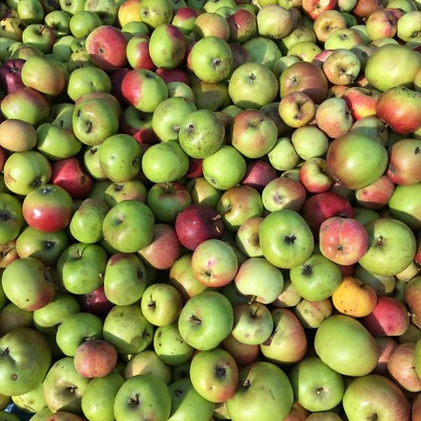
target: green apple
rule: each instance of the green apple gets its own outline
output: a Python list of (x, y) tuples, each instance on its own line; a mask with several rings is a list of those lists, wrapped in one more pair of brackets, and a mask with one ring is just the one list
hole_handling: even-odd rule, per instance
[(184, 121), (190, 116), (192, 112), (197, 110), (196, 105), (188, 99), (181, 97), (172, 97), (166, 99), (159, 104), (153, 113), (152, 122), (152, 128), (159, 139), (163, 142), (178, 141), (180, 133), (182, 130)]
[(112, 308), (105, 318), (103, 328), (103, 338), (115, 346), (119, 354), (136, 354), (147, 348), (153, 342), (153, 326), (143, 315), (139, 305), (134, 304), (125, 306), (116, 306)]
[(44, 335), (35, 329), (23, 327), (14, 330), (6, 334), (0, 338), (0, 393), (9, 396), (15, 396), (24, 394), (29, 392), (36, 387), (42, 382), (51, 364), (52, 357), (50, 348)]
[(258, 109), (274, 101), (279, 91), (279, 83), (275, 76), (269, 68), (262, 64), (251, 62), (246, 62), (238, 67), (232, 74), (228, 86), (229, 94), (233, 103), (243, 109), (249, 108)]
[(43, 54), (47, 54), (51, 52), (53, 46), (56, 40), (56, 37), (52, 28), (51, 28), (44, 23), (34, 23), (26, 26), (22, 33), (22, 39), (23, 43), (28, 45), (33, 46), (40, 50)]
[(363, 376), (369, 373), (373, 370), (377, 363), (380, 353), (378, 345), (371, 334), (368, 331), (357, 319), (349, 316), (336, 314), (330, 316), (321, 323), (316, 332), (314, 342), (315, 351), (322, 361), (338, 373), (349, 376)]
[(155, 331), (153, 341), (153, 348), (155, 353), (167, 364), (171, 366), (175, 366), (183, 364), (189, 361), (195, 349), (185, 342), (181, 336), (178, 327), (178, 321), (171, 324), (163, 326), (159, 326)]
[(149, 245), (153, 238), (155, 218), (148, 206), (141, 202), (127, 200), (119, 203), (112, 207), (106, 215), (103, 222), (103, 231), (105, 240), (114, 248), (119, 251), (125, 253), (134, 253)]
[(201, 39), (194, 44), (189, 54), (189, 65), (191, 69), (200, 80), (210, 83), (216, 83), (222, 81), (230, 74), (233, 62), (233, 54), (227, 42), (223, 39), (219, 37), (210, 35)]
[(141, 299), (147, 285), (146, 272), (146, 268), (144, 263), (137, 255), (130, 253), (116, 253), (111, 256), (108, 261), (105, 269), (104, 280), (104, 291), (108, 300), (117, 305), (129, 305), (135, 303)]
[(124, 377), (126, 380), (135, 376), (140, 375), (152, 375), (158, 377), (163, 380), (165, 384), (169, 385), (171, 378), (171, 370), (170, 366), (165, 363), (153, 350), (148, 349), (140, 352), (130, 357), (130, 359), (127, 363), (124, 370)]
[(275, 364), (264, 361), (260, 361), (249, 364), (240, 371), (239, 380), (239, 386), (234, 396), (226, 402), (229, 417), (233, 421), (272, 421), (275, 415), (281, 419), (285, 419), (290, 411), (294, 400), (293, 392), (291, 384), (287, 376), (283, 370)]
[(156, 283), (147, 287), (143, 293), (140, 304), (142, 312), (146, 319), (152, 324), (156, 326), (165, 326), (174, 323), (178, 318), (183, 305), (182, 297), (176, 288), (173, 285)]
[(62, 320), (57, 329), (56, 336), (56, 341), (58, 346), (65, 356), (74, 357), (77, 349), (81, 344), (87, 340), (94, 339), (102, 339), (102, 334), (103, 322), (99, 317), (91, 313), (76, 311)]
[[(282, 292), (284, 285), (284, 278), (281, 270), (262, 257), (251, 257), (244, 261), (240, 266), (235, 278), (235, 283), (236, 287), (241, 294), (252, 297), (258, 302), (264, 304), (268, 304), (274, 302)], [(258, 276), (260, 278), (260, 282), (255, 282)]]
[(17, 11), (19, 18), (23, 24), (27, 25), (35, 23), (42, 23), (45, 17), (45, 13), (41, 3), (39, 0), (20, 0), (17, 5)]
[(228, 336), (232, 329), (234, 320), (234, 316), (233, 309), (229, 301), (225, 296), (218, 292), (212, 291), (204, 291), (190, 298), (181, 311), (178, 323), (179, 330), (182, 337), (188, 344), (198, 350), (209, 350), (214, 348)]
[(394, 192), (388, 204), (392, 217), (403, 222), (412, 229), (417, 230), (421, 228), (420, 197), (421, 187), (421, 183), (415, 183), (417, 184), (403, 185), (396, 185)]
[(69, 15), (73, 15), (79, 12), (83, 11), (85, 0), (59, 0), (60, 10), (66, 11)]
[(141, 22), (145, 23), (149, 28), (153, 29), (157, 27), (162, 24), (170, 23), (173, 15), (173, 8), (171, 0), (142, 0), (140, 3), (140, 10)]
[(173, 142), (163, 142), (152, 145), (146, 150), (142, 158), (141, 167), (144, 174), (148, 180), (154, 183), (168, 183), (182, 178), (187, 173), (189, 166), (189, 160), (187, 154), (182, 149), (178, 142), (171, 141)]
[(416, 248), (416, 240), (413, 231), (403, 222), (396, 219), (388, 218), (379, 218), (369, 222), (364, 226), (368, 234), (369, 242), (367, 251), (358, 263), (365, 269), (377, 275), (389, 276), (393, 276), (398, 274), (408, 267), (414, 259)]
[(203, 159), (203, 175), (210, 184), (219, 190), (229, 190), (240, 182), (246, 173), (246, 162), (243, 156), (231, 145), (222, 145), (215, 153)]
[(123, 182), (132, 180), (139, 172), (141, 164), (142, 150), (139, 144), (132, 136), (125, 134), (116, 134), (109, 137), (102, 143), (99, 155), (99, 163), (107, 178), (114, 182)]
[(75, 136), (72, 129), (60, 127), (52, 123), (46, 122), (39, 125), (36, 130), (37, 138), (36, 150), (41, 153), (50, 160), (58, 160), (72, 157), (78, 154), (82, 148), (82, 144)]
[(33, 312), (21, 309), (14, 304), (9, 301), (0, 311), (0, 337), (1, 337), (15, 329), (22, 327), (33, 327), (34, 324), (33, 319)]
[(41, 410), (47, 406), (46, 401), (44, 395), (43, 387), (43, 383), (41, 381), (37, 386), (30, 391), (24, 394), (20, 395), (13, 396), (12, 400), (15, 406), (22, 410), (33, 414)]
[(22, 205), (20, 201), (14, 196), (10, 194), (6, 193), (0, 193), (0, 228), (1, 226), (0, 235), (0, 244), (4, 244), (9, 242), (17, 238), (23, 226), (24, 221), (22, 213)]
[[(126, 380), (117, 393), (114, 403), (114, 415), (116, 421), (132, 421), (143, 419), (153, 419), (156, 421), (167, 421), (171, 411), (171, 396), (167, 385), (159, 378), (152, 375), (139, 375)], [(143, 404), (147, 401), (147, 405)]]
[(345, 389), (344, 380), (342, 376), (324, 363), (317, 357), (306, 357), (295, 365), (290, 372), (289, 376), (294, 393), (300, 405), (311, 412), (327, 411), (333, 409), (341, 402)]
[(99, 244), (89, 244), (77, 242), (70, 245), (61, 255), (57, 263), (57, 269), (60, 279), (67, 291), (80, 295), (89, 293), (93, 291), (103, 284), (103, 276), (108, 258), (106, 251)]
[[(61, 10), (55, 10), (54, 7), (52, 11), (51, 9), (45, 16), (44, 21), (50, 28), (52, 28), (57, 40), (61, 38), (70, 34), (70, 20), (71, 18), (68, 13)], [(49, 0), (43, 0), (44, 2)]]
[(313, 252), (314, 246), (314, 240), (313, 235), (307, 223), (302, 216), (293, 210), (284, 209), (273, 212), (266, 216), (261, 225), (259, 233), (260, 244), (264, 257), (272, 264), (283, 269), (290, 269), (303, 263), (310, 257)]
[(111, 208), (116, 204), (122, 201), (127, 200), (136, 200), (145, 203), (147, 196), (148, 192), (144, 183), (136, 178), (125, 182), (116, 183), (112, 183), (105, 189), (104, 196), (104, 202)]
[(85, 0), (84, 5), (84, 10), (93, 12), (97, 14), (101, 19), (102, 25), (114, 25), (117, 19), (118, 10), (118, 6), (116, 0)]
[(73, 215), (69, 225), (70, 232), (74, 239), (79, 242), (89, 244), (95, 243), (99, 241), (103, 238), (103, 221), (109, 210), (109, 207), (104, 200), (93, 198), (87, 198), (82, 202)]
[(82, 39), (86, 38), (89, 33), (102, 24), (101, 20), (97, 13), (87, 10), (83, 10), (72, 15), (69, 24), (70, 31), (73, 36), (78, 39)]
[(85, 390), (81, 400), (81, 408), (84, 415), (91, 421), (114, 421), (114, 403), (115, 397), (118, 391), (124, 383), (124, 378), (119, 374), (113, 372), (104, 377), (95, 378), (90, 381)]
[(239, 376), (237, 364), (232, 356), (225, 350), (218, 347), (213, 349), (199, 352), (193, 358), (190, 367), (190, 379), (194, 388), (202, 397), (211, 402), (218, 403), (224, 402), (233, 397), (237, 389)]
[(76, 371), (73, 358), (69, 357), (63, 357), (55, 362), (50, 368), (43, 381), (44, 391), (44, 395), (49, 409), (54, 412), (62, 410), (74, 413), (81, 413), (81, 399), (91, 379), (84, 378)]
[(57, 291), (53, 300), (46, 306), (33, 312), (33, 320), (36, 327), (40, 330), (50, 331), (55, 332), (56, 328), (71, 315), (80, 311), (80, 306), (75, 296), (65, 291)]
[(179, 132), (179, 139), (180, 145), (186, 154), (193, 158), (199, 159), (208, 157), (214, 154), (220, 148), (224, 141), (225, 133), (225, 129), (221, 121), (216, 113), (208, 109), (203, 109), (191, 112), (182, 120)]
[[(278, 46), (272, 38), (271, 39), (266, 37), (262, 34), (259, 36), (253, 37), (242, 44), (246, 50), (250, 53), (252, 63), (253, 62), (258, 63), (268, 67), (269, 70), (273, 71), (274, 66), (278, 59), (282, 57), (282, 54)], [(278, 28), (282, 26), (278, 24)]]
[(212, 416), (215, 405), (201, 396), (195, 389), (190, 379), (188, 378), (182, 378), (175, 381), (169, 385), (169, 389), (172, 401), (170, 417), (169, 417), (168, 421), (183, 421), (193, 419), (196, 421), (208, 421)]
[(186, 186), (191, 197), (192, 203), (213, 207), (211, 208), (216, 208), (218, 202), (222, 194), (222, 191), (218, 189), (211, 184), (202, 176), (187, 181)]
[(292, 283), (299, 294), (305, 299), (312, 301), (320, 301), (330, 297), (333, 292), (337, 289), (341, 282), (342, 276), (340, 269), (337, 265), (322, 255), (314, 252), (305, 262), (290, 269), (290, 278)]
[(30, 257), (26, 257), (15, 260), (7, 266), (2, 275), (2, 286), (5, 294), (8, 299), (17, 306), (22, 309), (32, 311), (42, 308), (52, 301), (55, 295), (55, 288), (51, 274), (46, 266), (42, 262), (35, 258)]
[(111, 93), (111, 81), (109, 75), (102, 69), (92, 66), (87, 66), (76, 69), (71, 72), (67, 87), (67, 93), (72, 100), (76, 102), (82, 95), (89, 93), (101, 91)]
[(75, 39), (76, 38), (71, 35), (65, 35), (57, 40), (53, 46), (52, 49), (52, 54), (56, 57), (61, 61), (65, 63), (69, 61), (70, 57), (73, 52), (70, 46)]

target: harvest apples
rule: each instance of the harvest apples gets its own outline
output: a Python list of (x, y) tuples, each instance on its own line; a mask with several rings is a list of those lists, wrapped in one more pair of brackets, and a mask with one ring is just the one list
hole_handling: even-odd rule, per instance
[(146, 419), (178, 421), (355, 420), (417, 420), (421, 411), (421, 169), (421, 2), (406, 0), (8, 0), (0, 4), (0, 409), (7, 408), (4, 419), (87, 419), (91, 421)]

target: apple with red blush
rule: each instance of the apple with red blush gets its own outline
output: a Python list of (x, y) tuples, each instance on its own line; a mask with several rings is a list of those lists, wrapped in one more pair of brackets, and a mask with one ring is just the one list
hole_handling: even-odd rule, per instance
[(100, 317), (105, 317), (114, 306), (114, 304), (110, 301), (108, 299), (105, 293), (103, 284), (96, 289), (89, 293), (76, 296), (82, 311), (94, 314)]
[(6, 94), (13, 92), (17, 89), (25, 86), (22, 80), (21, 75), (21, 71), (24, 64), (26, 60), (18, 58), (14, 59), (9, 59), (3, 62), (0, 67), (0, 85)]
[(353, 119), (358, 120), (365, 117), (376, 115), (376, 104), (378, 99), (380, 95), (380, 92), (374, 89), (370, 89), (358, 86), (352, 86), (347, 89), (342, 96), (346, 103)]
[(401, 185), (415, 184), (421, 182), (421, 140), (417, 139), (410, 138), (399, 140), (391, 145), (388, 150), (389, 160), (389, 164), (386, 173), (391, 182)]
[(79, 160), (75, 157), (72, 157), (52, 162), (52, 169), (51, 184), (53, 184), (61, 187), (68, 192), (73, 199), (80, 199), (87, 196), (92, 189), (93, 185), (93, 179), (82, 166)]
[[(355, 197), (358, 204), (363, 207), (369, 209), (380, 209), (387, 205), (394, 192), (395, 185), (388, 175), (383, 175), (376, 181), (372, 184), (362, 189), (355, 190)], [(389, 169), (391, 165), (389, 160)]]
[(263, 159), (254, 159), (248, 161), (246, 167), (246, 172), (240, 184), (248, 186), (253, 188), (260, 192), (264, 189), (266, 185), (277, 177), (277, 171), (270, 164), (270, 163)]
[(305, 161), (302, 165), (299, 170), (299, 177), (300, 181), (307, 191), (311, 193), (319, 193), (327, 191), (333, 186), (334, 180), (328, 171), (327, 166), (326, 160), (320, 157), (311, 157)]
[(204, 241), (212, 238), (215, 239), (221, 239), (224, 232), (224, 224), (222, 218), (215, 209), (204, 205), (196, 204), (192, 204), (178, 214), (175, 221), (175, 229), (180, 243), (186, 248), (190, 250), (195, 250), (198, 245)]
[(59, 186), (51, 184), (45, 184), (37, 187), (25, 196), (22, 206), (22, 212), (25, 220), (29, 226), (43, 232), (53, 232), (61, 230), (68, 226), (73, 215), (74, 207), (72, 198), (66, 190)]

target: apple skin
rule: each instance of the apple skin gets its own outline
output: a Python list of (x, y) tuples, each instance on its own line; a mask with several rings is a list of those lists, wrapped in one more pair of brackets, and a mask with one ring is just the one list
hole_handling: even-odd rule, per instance
[(265, 186), (271, 181), (277, 177), (277, 171), (266, 161), (262, 159), (254, 159), (247, 162), (246, 172), (242, 180), (241, 179), (241, 184), (251, 187), (260, 192), (262, 192)]
[[(344, 394), (342, 402), (345, 413), (349, 421), (355, 421), (375, 416), (388, 418), (398, 421), (402, 421), (410, 419), (410, 405), (403, 391), (390, 378), (376, 374), (368, 374), (353, 380), (348, 386)], [(368, 408), (367, 404), (368, 400), (370, 404)]]
[(256, 361), (246, 366), (240, 370), (239, 377), (239, 386), (237, 391), (233, 397), (227, 401), (227, 411), (232, 421), (269, 421), (273, 418), (273, 414), (279, 415), (280, 419), (284, 419), (290, 411), (294, 400), (292, 387), (290, 382), (284, 371), (276, 365), (272, 363), (264, 361)]
[(222, 219), (216, 210), (207, 206), (198, 204), (192, 204), (180, 212), (177, 216), (175, 222), (175, 229), (179, 240), (182, 245), (189, 250), (195, 250), (198, 245), (209, 238), (221, 239), (224, 232), (224, 225)]
[(379, 355), (379, 348), (373, 337), (358, 320), (350, 316), (336, 314), (330, 316), (322, 322), (316, 332), (314, 341), (315, 351), (322, 361), (330, 367), (341, 374), (349, 376), (363, 376), (369, 373), (373, 370), (377, 363)]

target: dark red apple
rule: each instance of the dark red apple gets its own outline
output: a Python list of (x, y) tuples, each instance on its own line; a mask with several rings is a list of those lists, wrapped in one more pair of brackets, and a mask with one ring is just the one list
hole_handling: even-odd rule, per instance
[(82, 311), (92, 313), (100, 317), (104, 317), (115, 305), (109, 301), (105, 294), (104, 290), (104, 286), (100, 286), (95, 290), (87, 294), (77, 296), (80, 306)]
[(175, 227), (178, 238), (181, 244), (189, 250), (193, 250), (202, 242), (209, 239), (221, 239), (224, 232), (224, 225), (221, 217), (216, 210), (207, 206), (196, 204), (192, 204), (178, 214), (175, 223)]
[(247, 162), (246, 172), (240, 184), (252, 187), (260, 192), (261, 192), (267, 184), (278, 176), (276, 171), (268, 162), (261, 159), (254, 159)]
[(18, 59), (10, 59), (5, 61), (0, 67), (0, 86), (6, 94), (10, 93), (21, 87), (25, 86), (22, 80), (21, 75), (21, 71), (25, 60), (17, 58)]

